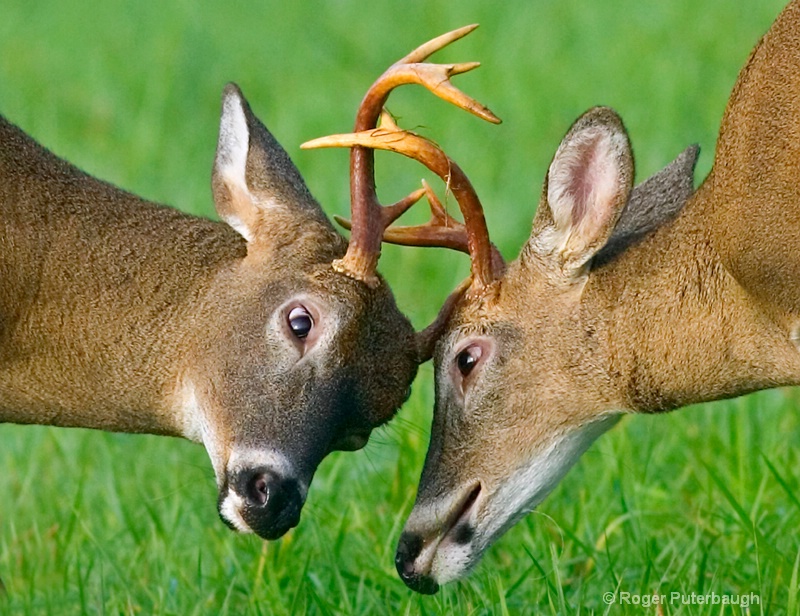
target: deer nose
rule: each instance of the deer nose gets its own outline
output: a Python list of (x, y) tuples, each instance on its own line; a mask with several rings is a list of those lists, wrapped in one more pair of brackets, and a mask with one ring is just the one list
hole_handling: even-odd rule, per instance
[(415, 533), (403, 532), (399, 541), (395, 559), (396, 569), (403, 582), (411, 589), (419, 593), (433, 595), (439, 590), (439, 586), (432, 576), (418, 570), (417, 560), (421, 553), (424, 546), (423, 537)]
[(277, 539), (298, 524), (303, 503), (303, 498), (298, 481), (293, 478), (285, 478), (269, 468), (259, 468), (239, 473), (232, 487), (243, 499), (241, 515), (248, 527), (259, 536), (267, 540)]

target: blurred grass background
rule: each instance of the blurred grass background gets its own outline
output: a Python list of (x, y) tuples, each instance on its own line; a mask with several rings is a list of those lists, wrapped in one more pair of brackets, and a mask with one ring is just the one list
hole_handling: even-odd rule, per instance
[[(665, 416), (627, 419), (591, 449), (550, 498), (491, 549), (473, 576), (429, 598), (411, 594), (394, 574), (393, 551), (403, 520), (410, 509), (427, 442), (432, 396), (431, 367), (424, 365), (409, 404), (361, 453), (332, 455), (317, 473), (300, 527), (275, 544), (232, 534), (216, 518), (214, 477), (203, 449), (176, 439), (0, 425), (0, 614), (445, 614), (606, 613), (604, 591), (757, 593), (762, 599), (749, 613), (796, 613), (800, 511), (798, 392), (774, 391)], [(434, 57), (441, 61), (481, 61), (482, 69), (457, 78), (458, 86), (490, 106), (505, 122), (492, 127), (415, 89), (398, 92), (389, 105), (402, 124), (437, 140), (470, 175), (484, 202), (492, 235), (506, 257), (513, 258), (527, 236), (547, 163), (571, 122), (592, 104), (612, 105), (625, 119), (635, 148), (638, 181), (659, 169), (690, 143), (702, 144), (698, 180), (709, 170), (720, 117), (739, 68), (784, 3), (780, 0), (741, 3), (727, 0), (513, 2), (411, 0), (401, 3), (325, 2), (169, 2), (3, 0), (0, 10), (0, 112), (49, 148), (91, 173), (151, 199), (213, 217), (209, 186), (222, 86), (236, 80), (255, 110), (289, 151), (328, 214), (346, 214), (349, 205), (346, 151), (300, 152), (301, 141), (350, 128), (358, 102), (371, 81), (389, 64), (428, 38), (468, 23), (480, 22), (480, 30)], [(423, 327), (469, 267), (463, 255), (387, 247), (380, 265), (416, 326)], [(387, 203), (417, 187), (422, 170), (399, 157), (378, 156), (379, 191)], [(671, 605), (664, 614), (721, 613), (718, 607)], [(616, 605), (609, 613), (640, 613), (640, 608)]]

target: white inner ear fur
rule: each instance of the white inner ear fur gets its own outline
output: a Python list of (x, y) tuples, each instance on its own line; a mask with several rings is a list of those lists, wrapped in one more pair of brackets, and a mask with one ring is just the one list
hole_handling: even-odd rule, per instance
[(227, 181), (246, 191), (248, 190), (245, 177), (245, 173), (249, 144), (249, 131), (241, 100), (238, 95), (232, 93), (227, 95), (224, 101), (220, 122), (219, 137), (217, 149), (217, 165), (218, 171)]
[(561, 252), (578, 252), (592, 244), (614, 212), (612, 207), (620, 190), (620, 158), (627, 145), (625, 134), (610, 131), (603, 127), (589, 127), (567, 138), (560, 146), (548, 172), (547, 202), (552, 213), (556, 228), (551, 241), (556, 243), (549, 248)]
[[(241, 99), (236, 93), (230, 93), (225, 97), (221, 116), (216, 161), (217, 171), (220, 177), (227, 185), (232, 199), (243, 198), (252, 199), (246, 180), (246, 167), (249, 148), (249, 131)], [(249, 242), (254, 238), (252, 232), (244, 220), (231, 213), (226, 213), (221, 216), (228, 224)]]
[(254, 237), (250, 229), (239, 217), (232, 214), (227, 214), (222, 216), (226, 223), (242, 236), (248, 243), (253, 241)]

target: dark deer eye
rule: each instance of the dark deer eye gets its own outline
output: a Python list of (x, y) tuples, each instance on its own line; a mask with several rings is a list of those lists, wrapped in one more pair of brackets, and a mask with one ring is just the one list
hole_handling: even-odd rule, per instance
[(470, 346), (459, 352), (456, 358), (456, 363), (459, 371), (463, 377), (467, 377), (472, 371), (477, 364), (482, 354), (482, 350), (480, 346)]
[(297, 338), (301, 340), (307, 338), (314, 324), (313, 319), (307, 310), (301, 306), (297, 306), (290, 311), (287, 318), (290, 329)]

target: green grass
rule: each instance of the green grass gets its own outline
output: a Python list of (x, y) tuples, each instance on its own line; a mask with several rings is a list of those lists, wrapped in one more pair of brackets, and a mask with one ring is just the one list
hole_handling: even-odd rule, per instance
[[(214, 478), (203, 449), (176, 439), (0, 425), (0, 614), (399, 614), (642, 613), (642, 607), (605, 606), (603, 592), (757, 594), (762, 599), (750, 614), (798, 613), (800, 397), (794, 390), (768, 392), (665, 416), (627, 419), (589, 451), (548, 500), (493, 547), (472, 576), (432, 597), (415, 596), (397, 579), (392, 562), (395, 543), (411, 506), (425, 451), (432, 399), (431, 366), (424, 366), (407, 407), (362, 453), (331, 455), (316, 476), (300, 527), (275, 544), (231, 533), (216, 519)], [(707, 173), (721, 114), (739, 68), (784, 1), (741, 3), (701, 0), (644, 3), (639, 0), (490, 3), (410, 0), (402, 3), (326, 2), (131, 3), (114, 0), (68, 3), (46, 0), (4, 0), (0, 13), (0, 112), (64, 157), (94, 174), (147, 197), (213, 216), (209, 185), (222, 86), (237, 80), (254, 108), (292, 155), (329, 214), (347, 212), (347, 152), (299, 152), (298, 144), (313, 137), (349, 129), (360, 95), (385, 66), (425, 39), (466, 23), (481, 22), (479, 31), (439, 55), (445, 61), (480, 60), (484, 67), (457, 82), (505, 119), (500, 127), (486, 125), (418, 91), (399, 92), (391, 107), (402, 123), (435, 138), (467, 170), (483, 198), (493, 236), (506, 256), (512, 257), (527, 236), (544, 171), (561, 137), (575, 117), (594, 103), (614, 106), (626, 120), (636, 152), (639, 180), (658, 169), (691, 142), (703, 145), (699, 176)], [(389, 247), (380, 263), (402, 306), (421, 328), (468, 268), (462, 255)], [(422, 173), (413, 163), (380, 156), (379, 189), (387, 202), (413, 189)], [(742, 610), (672, 604), (664, 614), (740, 614)]]

